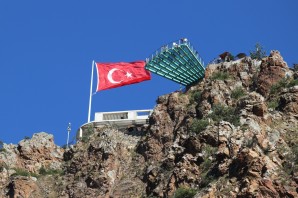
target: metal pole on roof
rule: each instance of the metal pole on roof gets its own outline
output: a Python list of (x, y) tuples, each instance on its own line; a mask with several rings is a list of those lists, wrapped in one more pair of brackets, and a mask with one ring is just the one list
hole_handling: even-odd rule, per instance
[(68, 147), (69, 141), (69, 136), (71, 129), (71, 123), (68, 124), (67, 132), (68, 130), (67, 143), (67, 147), (65, 148), (70, 148)]

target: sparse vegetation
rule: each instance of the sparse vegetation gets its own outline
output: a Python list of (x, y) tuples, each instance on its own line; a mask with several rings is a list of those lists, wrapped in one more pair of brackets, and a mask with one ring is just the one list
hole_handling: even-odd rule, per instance
[(271, 94), (275, 94), (281, 91), (281, 89), (286, 87), (287, 83), (287, 80), (285, 79), (283, 79), (281, 80), (275, 84), (271, 86), (270, 93)]
[(200, 188), (204, 188), (205, 187), (215, 179), (215, 176), (210, 173), (210, 170), (212, 166), (212, 156), (216, 153), (218, 148), (216, 147), (212, 147), (211, 145), (205, 144), (202, 150), (204, 153), (203, 161), (200, 165), (202, 172), (202, 181), (200, 184)]
[(298, 71), (298, 64), (296, 63), (294, 63), (293, 66), (294, 71)]
[(253, 91), (257, 89), (259, 82), (258, 84), (259, 77), (260, 67), (256, 67), (255, 65), (256, 72), (254, 73), (253, 74), (252, 78), (250, 80), (250, 84), (249, 86), (251, 91)]
[(46, 169), (42, 166), (39, 171), (39, 174), (42, 175), (62, 175), (64, 174), (63, 170), (51, 169)]
[(190, 94), (190, 99), (189, 100), (190, 104), (192, 104), (199, 101), (201, 97), (201, 91), (199, 91), (195, 90), (197, 91), (192, 91)]
[(26, 170), (19, 168), (13, 168), (16, 172), (11, 175), (14, 176), (24, 176), (28, 177), (29, 176), (38, 177), (38, 175), (34, 173), (32, 173)]
[(191, 126), (191, 131), (196, 133), (200, 133), (202, 131), (206, 129), (209, 124), (208, 120), (204, 119), (194, 119)]
[(275, 109), (278, 107), (278, 100), (276, 99), (272, 99), (274, 100), (270, 100), (268, 103), (268, 108)]
[(204, 188), (205, 187), (209, 185), (207, 184), (209, 184), (215, 180), (215, 176), (213, 175), (208, 174), (208, 171), (207, 173), (203, 173), (202, 176), (202, 181), (200, 185), (200, 188)]
[(86, 129), (83, 133), (82, 142), (86, 142), (84, 143), (88, 142), (89, 139), (92, 133), (93, 135), (94, 131), (94, 127), (92, 125), (88, 125), (87, 131)]
[(298, 85), (298, 79), (287, 79), (285, 78), (279, 81), (275, 84), (271, 86), (270, 93), (271, 94), (273, 95), (278, 93), (284, 88), (288, 88), (292, 87), (296, 85)]
[(285, 134), (284, 140), (287, 142), (288, 147), (286, 147), (282, 146), (278, 147), (278, 151), (284, 158), (283, 168), (286, 173), (290, 175), (298, 171), (298, 140), (297, 135), (298, 127), (294, 127), (292, 132)]
[(197, 192), (195, 189), (189, 188), (185, 188), (181, 187), (177, 189), (173, 197), (174, 198), (193, 198)]
[(6, 151), (5, 148), (3, 148), (4, 143), (2, 143), (4, 142), (0, 140), (0, 152), (5, 152)]
[(221, 104), (217, 104), (212, 107), (212, 110), (213, 112), (207, 116), (210, 118), (214, 121), (218, 123), (218, 122), (222, 121), (226, 121), (231, 123), (236, 126), (239, 126), (240, 124), (240, 123), (239, 117), (236, 112), (236, 108), (222, 105)]
[(28, 136), (25, 136), (24, 139), (27, 140), (32, 139)]
[(250, 56), (252, 59), (256, 59), (260, 60), (266, 56), (266, 52), (261, 45), (262, 44), (256, 43), (255, 48), (253, 51), (250, 51)]
[(217, 72), (213, 73), (213, 75), (211, 76), (211, 80), (226, 80), (230, 78), (230, 75), (226, 72)]
[(246, 95), (246, 94), (242, 87), (237, 87), (231, 92), (231, 96), (232, 98), (237, 100), (242, 97)]

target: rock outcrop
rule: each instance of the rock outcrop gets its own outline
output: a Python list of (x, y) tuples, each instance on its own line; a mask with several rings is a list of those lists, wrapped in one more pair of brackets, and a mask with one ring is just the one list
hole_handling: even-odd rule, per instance
[[(0, 192), (2, 197), (61, 197), (65, 198), (86, 197), (174, 197), (189, 192), (195, 197), (298, 197), (298, 73), (289, 69), (278, 51), (273, 51), (260, 61), (245, 57), (235, 61), (211, 64), (206, 69), (205, 78), (200, 82), (187, 88), (186, 92), (178, 91), (159, 97), (148, 125), (135, 133), (120, 131), (112, 127), (95, 127), (91, 125), (83, 133), (83, 139), (66, 151), (54, 145), (52, 136), (44, 133), (35, 134), (31, 140), (23, 140), (17, 145), (4, 145), (0, 155)], [(28, 175), (20, 174), (20, 169), (28, 171)]]
[(25, 138), (24, 140), (20, 141), (18, 145), (8, 144), (10, 145), (4, 144), (1, 152), (0, 153), (0, 173), (1, 177), (0, 186), (3, 191), (0, 192), (0, 196), (3, 197), (6, 195), (11, 197), (43, 197), (42, 191), (43, 187), (40, 187), (36, 177), (41, 169), (48, 170), (62, 170), (62, 165), (64, 149), (63, 149), (56, 145), (54, 143), (53, 135), (48, 134), (44, 132), (34, 134), (32, 138)]
[(269, 95), (270, 89), (273, 84), (275, 84), (286, 77), (289, 77), (293, 75), (293, 72), (289, 69), (287, 64), (283, 59), (279, 51), (274, 50), (270, 53), (269, 57), (264, 58), (262, 61), (259, 74), (258, 76), (257, 91), (261, 94), (266, 97)]

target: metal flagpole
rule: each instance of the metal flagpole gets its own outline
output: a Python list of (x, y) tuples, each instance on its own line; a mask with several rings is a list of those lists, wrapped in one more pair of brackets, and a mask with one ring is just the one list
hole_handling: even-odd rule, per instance
[(92, 96), (92, 91), (93, 79), (94, 67), (94, 63), (95, 63), (93, 59), (92, 66), (91, 78), (90, 91), (89, 105), (88, 116), (88, 124), (90, 121), (91, 110)]
[(67, 143), (67, 147), (66, 147), (68, 150), (69, 146), (68, 148), (69, 140), (69, 134), (71, 130), (71, 123), (69, 123), (68, 125), (67, 132), (68, 130)]

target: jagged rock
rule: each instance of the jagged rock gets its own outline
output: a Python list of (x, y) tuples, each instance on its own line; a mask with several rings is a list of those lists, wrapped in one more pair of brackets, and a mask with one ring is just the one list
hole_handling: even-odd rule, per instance
[(0, 154), (0, 161), (2, 160), (8, 167), (13, 168), (22, 168), (27, 170), (30, 172), (38, 173), (39, 169), (43, 167), (54, 169), (60, 169), (63, 156), (63, 149), (55, 145), (53, 139), (53, 135), (48, 134), (44, 132), (40, 132), (42, 133), (37, 133), (33, 135), (32, 139), (25, 139), (20, 141), (18, 145), (4, 145), (5, 152)]
[(287, 113), (289, 113), (298, 114), (298, 86), (294, 86), (289, 89), (288, 92), (282, 94), (279, 101), (279, 107), (278, 105), (279, 110), (283, 111)]
[(260, 67), (260, 73), (258, 74), (258, 78), (257, 91), (265, 97), (269, 96), (271, 86), (277, 83), (284, 78), (291, 72), (288, 67), (286, 62), (284, 62), (282, 57), (279, 52), (280, 51), (272, 50), (269, 56), (262, 59), (262, 63)]
[(14, 178), (14, 180), (9, 183), (7, 187), (7, 193), (6, 195), (10, 197), (44, 197), (44, 196), (41, 191), (37, 184), (33, 179), (24, 177), (16, 177), (18, 178)]

